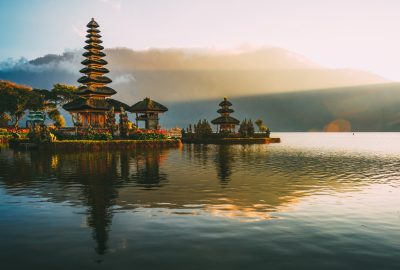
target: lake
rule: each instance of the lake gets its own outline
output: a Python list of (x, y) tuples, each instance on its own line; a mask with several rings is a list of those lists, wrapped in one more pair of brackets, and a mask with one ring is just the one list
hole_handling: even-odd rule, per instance
[(280, 133), (282, 144), (231, 146), (201, 145), (185, 145), (181, 148), (106, 152), (57, 153), (32, 151), (17, 152), (2, 146), (0, 153), (0, 260), (3, 269), (231, 269), (400, 269), (400, 134), (394, 133)]

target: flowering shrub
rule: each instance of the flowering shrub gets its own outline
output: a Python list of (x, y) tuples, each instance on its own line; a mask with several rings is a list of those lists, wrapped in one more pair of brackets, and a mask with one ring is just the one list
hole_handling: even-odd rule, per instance
[(159, 140), (166, 139), (167, 137), (167, 132), (164, 130), (146, 130), (136, 129), (134, 132), (129, 135), (129, 139), (140, 140)]
[(17, 138), (26, 137), (28, 133), (29, 130), (28, 129), (24, 129), (6, 128), (0, 128), (0, 140), (2, 141), (6, 141), (11, 138)]
[[(28, 134), (30, 130), (27, 128), (19, 128), (10, 127), (6, 128), (6, 131), (10, 133)], [(0, 129), (3, 130), (4, 130), (4, 128)]]

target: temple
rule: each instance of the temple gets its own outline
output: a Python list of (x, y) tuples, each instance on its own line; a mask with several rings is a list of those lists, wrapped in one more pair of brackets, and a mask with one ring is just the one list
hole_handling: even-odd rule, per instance
[(63, 108), (71, 114), (74, 120), (84, 127), (105, 127), (106, 123), (106, 112), (110, 110), (113, 106), (115, 112), (119, 113), (122, 109), (129, 110), (129, 106), (119, 101), (109, 98), (111, 96), (117, 93), (115, 90), (107, 86), (113, 80), (103, 75), (109, 73), (108, 69), (103, 67), (108, 63), (103, 58), (106, 54), (101, 51), (105, 48), (100, 45), (102, 42), (98, 23), (93, 18), (87, 25), (88, 28), (86, 37), (88, 38), (85, 42), (88, 44), (83, 48), (87, 51), (82, 54), (86, 59), (81, 62), (85, 67), (80, 70), (84, 75), (77, 81), (82, 84), (78, 89), (79, 98), (78, 99), (64, 105)]
[(226, 97), (225, 97), (223, 101), (218, 104), (221, 108), (217, 111), (221, 116), (211, 121), (212, 124), (217, 125), (217, 132), (222, 133), (227, 132), (232, 133), (230, 132), (235, 132), (235, 126), (239, 124), (241, 122), (235, 118), (230, 116), (230, 114), (234, 112), (234, 110), (230, 108), (232, 106), (231, 102), (228, 101)]
[(136, 113), (136, 124), (139, 128), (139, 121), (141, 121), (145, 122), (145, 129), (155, 130), (159, 129), (159, 119), (158, 115), (161, 113), (168, 111), (167, 107), (157, 102), (150, 99), (150, 98), (146, 98), (142, 101), (138, 102), (131, 107), (129, 111), (133, 113)]

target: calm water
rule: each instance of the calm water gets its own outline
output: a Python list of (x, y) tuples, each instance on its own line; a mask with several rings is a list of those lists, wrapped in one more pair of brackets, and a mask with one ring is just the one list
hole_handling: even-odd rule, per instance
[(284, 142), (278, 145), (236, 146), (184, 146), (180, 149), (117, 152), (77, 153), (15, 152), (3, 147), (0, 153), (0, 269), (231, 269), (400, 269), (400, 134), (320, 134), (284, 133), (279, 135)]

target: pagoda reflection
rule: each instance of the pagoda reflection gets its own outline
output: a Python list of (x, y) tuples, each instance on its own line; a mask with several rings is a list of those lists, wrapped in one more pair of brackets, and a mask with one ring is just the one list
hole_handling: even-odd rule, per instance
[(219, 145), (216, 154), (215, 160), (217, 172), (217, 176), (222, 186), (224, 186), (228, 184), (231, 179), (232, 171), (233, 154), (229, 145)]
[[(7, 167), (7, 173), (2, 180), (11, 188), (19, 185), (25, 188), (16, 195), (39, 195), (55, 203), (67, 202), (73, 206), (82, 207), (87, 207), (86, 214), (86, 225), (92, 229), (92, 236), (96, 243), (95, 251), (99, 254), (105, 254), (108, 249), (107, 243), (109, 238), (116, 201), (119, 196), (119, 191), (123, 186), (128, 186), (132, 183), (148, 188), (162, 185), (167, 179), (167, 175), (161, 172), (159, 166), (166, 156), (162, 154), (162, 150), (146, 151), (137, 153), (125, 151), (117, 152), (94, 152), (66, 153), (53, 153), (41, 151), (34, 151), (26, 153), (7, 150), (8, 160), (14, 164), (11, 168), (2, 158), (0, 167)], [(55, 178), (56, 182), (48, 181)]]

